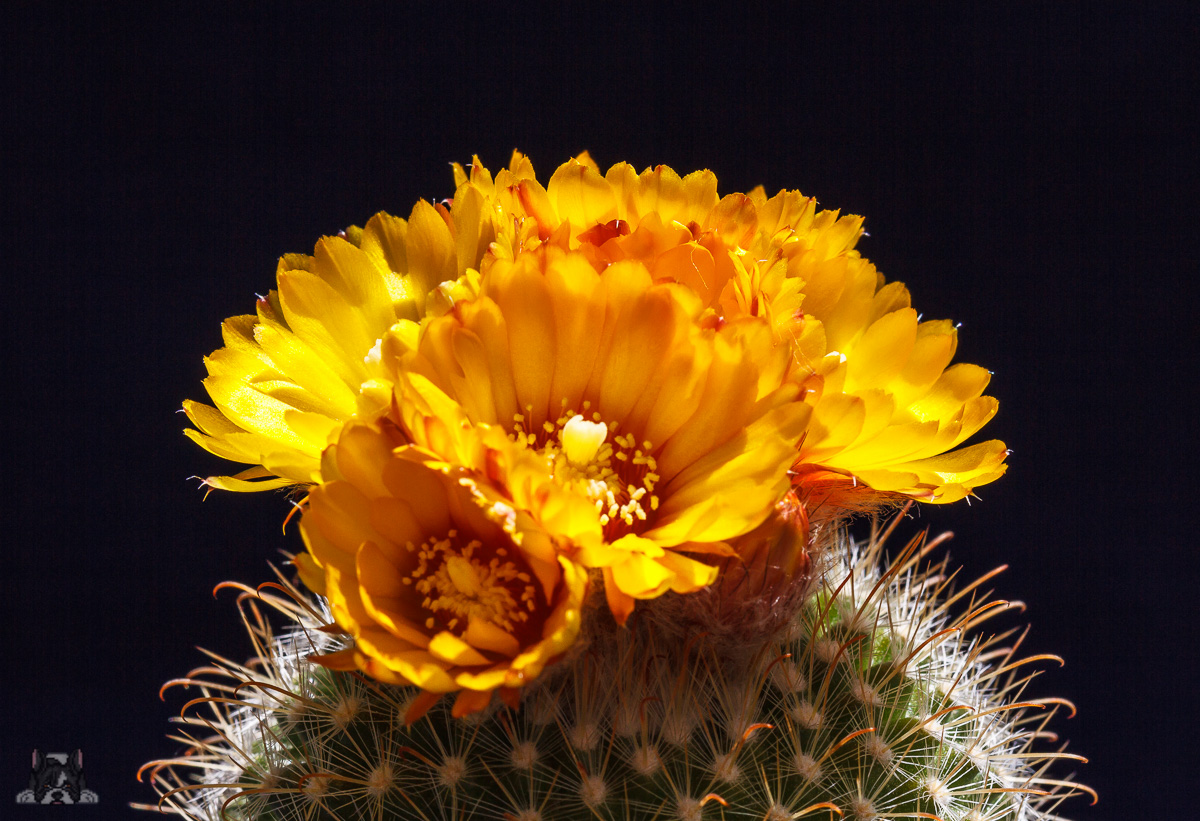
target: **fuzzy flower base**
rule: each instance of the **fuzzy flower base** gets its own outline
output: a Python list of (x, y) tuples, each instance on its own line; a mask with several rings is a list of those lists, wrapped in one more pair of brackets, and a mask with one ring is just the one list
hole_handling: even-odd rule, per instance
[[(1047, 656), (1019, 657), (1020, 632), (984, 635), (977, 628), (1012, 605), (990, 599), (982, 587), (992, 574), (956, 591), (946, 561), (926, 558), (937, 545), (916, 537), (889, 559), (879, 532), (863, 545), (841, 539), (825, 552), (813, 590), (776, 634), (751, 644), (722, 642), (703, 632), (681, 641), (655, 609), (639, 612), (624, 629), (597, 619), (577, 652), (531, 687), (517, 710), (499, 705), (465, 719), (452, 718), (446, 699), (407, 726), (404, 718), (420, 692), (311, 664), (308, 655), (338, 649), (337, 640), (316, 629), (329, 619), (286, 584), (244, 589), (238, 603), (259, 655), (245, 667), (220, 658), (175, 682), (202, 691), (184, 708), (177, 740), (188, 746), (185, 755), (148, 764), (143, 770), (161, 797), (159, 809), (199, 819), (371, 819), (548, 821), (584, 819), (701, 821), (705, 819), (926, 818), (947, 821), (1018, 821), (1054, 818), (1063, 799), (1091, 790), (1049, 772), (1056, 762), (1080, 757), (1045, 747), (1056, 739), (1046, 727), (1064, 700), (1028, 698), (1025, 687)], [(295, 624), (276, 637), (264, 615), (264, 604), (287, 615)]]

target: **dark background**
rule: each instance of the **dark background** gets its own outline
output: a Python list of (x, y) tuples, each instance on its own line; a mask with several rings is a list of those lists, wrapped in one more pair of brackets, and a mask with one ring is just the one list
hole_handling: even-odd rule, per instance
[(1191, 526), (1193, 349), (1195, 151), (1188, 126), (1200, 17), (1163, 4), (1098, 15), (1093, 5), (1023, 4), (999, 9), (829, 11), (817, 5), (627, 13), (601, 3), (547, 14), (527, 9), (366, 10), (343, 3), (318, 12), (265, 2), (238, 10), (125, 12), (106, 5), (18, 4), (3, 25), (3, 390), (0, 807), (25, 786), (30, 750), (84, 750), (90, 783), (102, 800), (91, 816), (120, 817), (124, 802), (153, 798), (132, 776), (140, 763), (176, 751), (164, 737), (184, 695), (157, 700), (158, 685), (202, 663), (196, 644), (242, 659), (248, 653), (229, 594), (209, 594), (221, 580), (264, 581), (278, 549), (298, 549), (298, 533), (279, 530), (288, 505), (278, 494), (204, 496), (187, 477), (226, 469), (181, 436), (180, 400), (204, 397), (202, 356), (220, 345), (219, 324), (272, 287), (276, 257), (383, 209), (405, 216), (415, 200), (452, 195), (450, 164), (478, 154), (495, 171), (516, 147), (531, 155), (543, 183), (558, 164), (586, 147), (604, 168), (616, 161), (715, 171), (723, 192), (797, 187), (831, 207), (868, 216), (861, 248), (888, 277), (908, 283), (920, 312), (963, 322), (958, 359), (989, 366), (1002, 410), (986, 431), (1014, 448), (1008, 477), (979, 491), (983, 501), (921, 511), (909, 528), (954, 529), (953, 555), (973, 575), (1007, 562), (997, 593), (1028, 603), (1029, 652), (1058, 652), (1067, 662), (1036, 681), (1035, 692), (1074, 700), (1081, 714), (1056, 726), (1090, 762), (1078, 771), (1102, 796), (1095, 809), (1080, 798), (1064, 809), (1072, 818), (1186, 818), (1180, 787), (1194, 776), (1196, 651)]

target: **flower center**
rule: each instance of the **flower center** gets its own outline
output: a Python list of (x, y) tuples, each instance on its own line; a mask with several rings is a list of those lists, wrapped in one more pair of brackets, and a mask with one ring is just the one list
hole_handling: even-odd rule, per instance
[(426, 628), (433, 629), (439, 620), (450, 630), (467, 627), (465, 620), (477, 617), (511, 633), (516, 624), (528, 621), (530, 612), (536, 608), (536, 590), (529, 573), (522, 570), (509, 558), (507, 549), (499, 546), (486, 562), (480, 554), (483, 543), (476, 538), (460, 548), (457, 530), (450, 530), (444, 538), (432, 537), (418, 546), (410, 542), (406, 548), (417, 555), (417, 566), (403, 582), (414, 586), (424, 596), (422, 607), (433, 614), (426, 619)]
[(592, 412), (590, 422), (585, 416), (592, 404), (585, 400), (582, 414), (566, 408), (554, 423), (547, 421), (537, 433), (526, 431), (526, 416), (515, 417), (514, 438), (543, 453), (551, 463), (552, 474), (558, 482), (593, 500), (607, 539), (643, 530), (649, 514), (658, 509), (659, 499), (654, 492), (659, 476), (651, 442), (643, 441), (640, 445), (633, 434), (618, 434), (619, 422), (603, 422), (599, 413)]

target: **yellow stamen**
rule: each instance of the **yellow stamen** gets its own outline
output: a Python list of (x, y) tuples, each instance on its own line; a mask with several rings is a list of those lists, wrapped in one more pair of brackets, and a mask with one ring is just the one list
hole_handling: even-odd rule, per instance
[[(432, 538), (420, 546), (417, 566), (405, 581), (423, 595), (422, 608), (442, 613), (447, 627), (452, 630), (463, 624), (463, 617), (480, 617), (510, 632), (514, 629), (514, 622), (527, 622), (529, 615), (518, 608), (521, 601), (532, 611), (535, 593), (531, 576), (521, 570), (507, 558), (507, 550), (501, 549), (486, 564), (475, 554), (483, 545), (476, 539), (459, 549), (455, 544), (457, 533), (452, 530), (445, 539)], [(435, 619), (431, 617), (427, 621), (430, 630)]]

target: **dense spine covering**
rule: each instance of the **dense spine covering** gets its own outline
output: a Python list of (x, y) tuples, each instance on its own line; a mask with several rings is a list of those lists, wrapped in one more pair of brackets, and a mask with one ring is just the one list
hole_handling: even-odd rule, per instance
[[(373, 819), (551, 821), (558, 819), (749, 819), (918, 817), (958, 821), (1020, 821), (1055, 818), (1060, 801), (1087, 789), (1047, 771), (1057, 760), (1079, 758), (1047, 746), (1055, 737), (1046, 727), (1064, 701), (1030, 698), (1024, 690), (1044, 656), (1021, 659), (1017, 630), (985, 637), (979, 626), (1013, 606), (990, 598), (981, 586), (993, 575), (956, 590), (946, 562), (926, 558), (936, 546), (916, 538), (889, 560), (880, 533), (861, 546), (844, 540), (828, 550), (816, 587), (781, 631), (753, 645), (728, 645), (702, 633), (680, 643), (651, 608), (621, 628), (597, 618), (580, 651), (530, 688), (518, 710), (496, 704), (487, 712), (455, 720), (445, 700), (408, 726), (404, 718), (420, 691), (371, 681), (358, 673), (333, 671), (305, 661), (307, 655), (336, 647), (337, 640), (317, 630), (328, 618), (286, 586), (242, 593), (241, 604), (260, 657), (244, 668), (221, 659), (179, 681), (203, 692), (183, 710), (189, 755), (146, 765), (165, 809), (203, 819)], [(265, 603), (287, 614), (296, 625), (276, 638), (262, 612)]]

